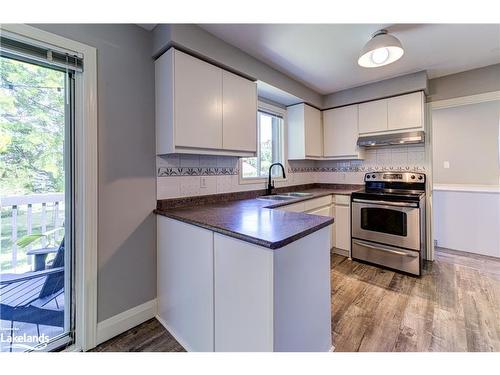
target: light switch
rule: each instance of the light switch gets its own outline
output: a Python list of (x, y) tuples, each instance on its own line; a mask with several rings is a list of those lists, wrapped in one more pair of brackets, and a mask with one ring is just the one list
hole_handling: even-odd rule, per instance
[(448, 161), (444, 161), (443, 166), (443, 168), (448, 169), (450, 168), (450, 162)]
[(200, 188), (207, 188), (207, 182), (205, 177), (201, 177), (200, 180)]

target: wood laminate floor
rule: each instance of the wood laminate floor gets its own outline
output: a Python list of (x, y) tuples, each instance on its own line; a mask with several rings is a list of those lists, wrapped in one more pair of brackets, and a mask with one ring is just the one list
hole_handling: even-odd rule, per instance
[[(420, 278), (409, 276), (350, 260), (334, 253), (331, 260), (332, 300), (332, 322), (334, 343), (337, 351), (345, 352), (358, 351), (500, 351), (500, 260), (471, 254), (442, 249), (437, 249), (435, 261), (426, 263), (424, 275)], [(98, 346), (94, 351), (155, 351), (176, 352), (185, 350), (161, 325), (156, 319), (152, 319)]]

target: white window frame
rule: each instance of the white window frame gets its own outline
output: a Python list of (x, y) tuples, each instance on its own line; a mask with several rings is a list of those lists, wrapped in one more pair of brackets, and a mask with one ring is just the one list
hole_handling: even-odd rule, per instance
[(23, 24), (1, 24), (0, 31), (9, 33), (32, 40), (37, 43), (69, 51), (84, 58), (84, 72), (75, 75), (75, 193), (75, 247), (74, 251), (75, 261), (75, 286), (75, 343), (65, 350), (72, 351), (86, 351), (96, 346), (97, 318), (97, 238), (98, 204), (97, 115), (97, 59), (96, 48)]
[[(257, 111), (262, 111), (282, 117), (283, 121), (281, 132), (281, 139), (282, 143), (281, 147), (282, 151), (283, 164), (286, 170), (288, 169), (287, 156), (287, 127), (286, 108), (282, 108), (259, 100), (258, 105)], [(267, 177), (250, 177), (244, 178), (242, 165), (243, 158), (240, 158), (238, 163), (239, 171), (239, 185), (253, 184), (257, 184), (267, 182)], [(273, 177), (274, 181), (282, 182), (286, 182), (288, 178), (278, 177)], [(258, 144), (260, 141), (259, 126), (257, 123), (257, 136)], [(259, 145), (257, 145), (257, 150), (259, 150)]]

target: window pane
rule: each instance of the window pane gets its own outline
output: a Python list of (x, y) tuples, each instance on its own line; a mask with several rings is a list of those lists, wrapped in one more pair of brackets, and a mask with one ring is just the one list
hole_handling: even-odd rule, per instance
[[(283, 120), (279, 117), (267, 113), (259, 112), (258, 115), (258, 138), (259, 142), (258, 146), (257, 157), (243, 158), (242, 161), (242, 178), (250, 178), (267, 177), (270, 165), (275, 162), (282, 162), (282, 147), (281, 142), (282, 122)], [(279, 170), (273, 170), (273, 175), (278, 175)]]
[(267, 175), (268, 170), (273, 161), (273, 157), (272, 153), (273, 149), (272, 124), (272, 116), (265, 114), (260, 114), (260, 157), (261, 161), (260, 166), (260, 175), (263, 176)]
[(71, 220), (71, 156), (70, 107), (71, 89), (70, 78), (64, 72), (1, 56), (0, 61), (1, 82), (0, 93), (0, 197), (2, 201), (0, 224), (0, 275), (9, 273), (9, 278), (3, 280), (0, 290), (0, 330), (6, 340), (0, 343), (0, 351), (23, 351), (31, 349), (38, 344), (43, 348), (47, 342), (70, 332), (71, 276)]
[(244, 158), (242, 161), (242, 176), (245, 178), (258, 177), (257, 170), (257, 157), (252, 157), (248, 158)]

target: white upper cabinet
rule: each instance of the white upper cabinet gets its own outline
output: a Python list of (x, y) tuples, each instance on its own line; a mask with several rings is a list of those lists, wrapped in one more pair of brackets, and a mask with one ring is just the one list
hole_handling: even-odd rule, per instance
[(358, 105), (353, 105), (344, 107), (333, 109), (323, 111), (324, 157), (329, 158), (345, 159), (362, 158), (362, 154), (357, 146), (358, 133)]
[(222, 77), (222, 69), (179, 51), (175, 51), (174, 56), (174, 104), (175, 146), (214, 149), (222, 149), (222, 94), (223, 90)]
[(386, 99), (373, 101), (359, 104), (359, 134), (373, 133), (411, 129), (415, 129), (424, 130), (424, 95), (422, 91), (393, 97)]
[(256, 152), (257, 144), (257, 89), (255, 83), (232, 73), (227, 71), (223, 71), (223, 148), (226, 150), (236, 150), (241, 151)]
[(317, 109), (307, 105), (303, 105), (304, 109), (305, 140), (305, 155), (311, 157), (322, 157), (322, 133), (321, 112)]
[(175, 49), (171, 48), (155, 61), (156, 134), (157, 154), (182, 153), (246, 156), (254, 156), (257, 146), (257, 126), (256, 122), (257, 110), (257, 92), (255, 83)]
[(418, 128), (423, 128), (424, 118), (424, 97), (423, 92), (417, 92), (415, 93), (399, 96), (388, 99), (388, 129), (392, 130)]
[(309, 159), (322, 158), (323, 152), (322, 129), (321, 112), (317, 109), (306, 104), (300, 103), (287, 108), (288, 138), (288, 159)]
[(387, 103), (387, 99), (383, 99), (359, 104), (359, 133), (371, 133), (385, 131), (388, 129), (387, 123), (388, 109)]

